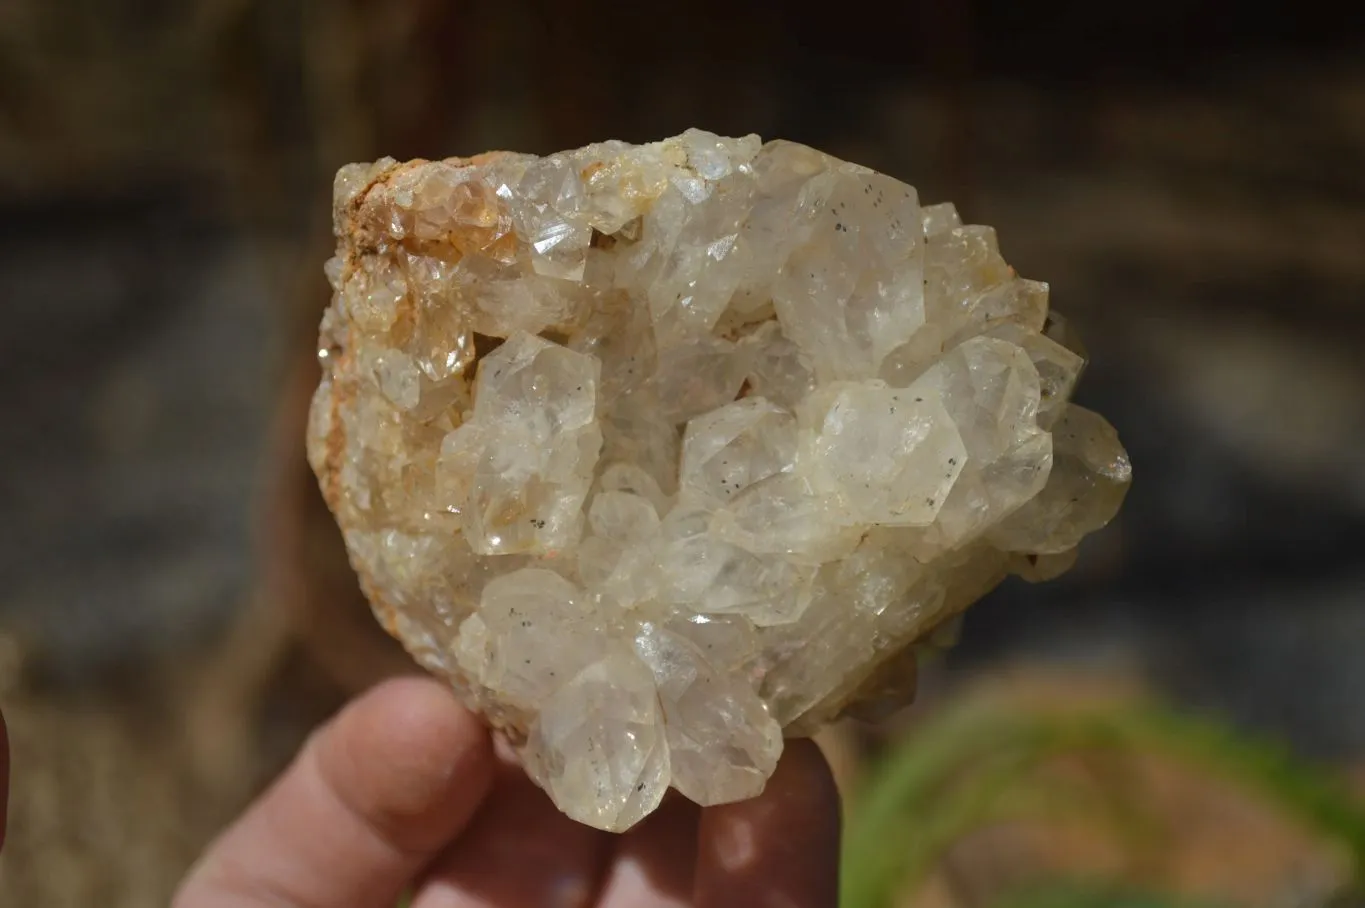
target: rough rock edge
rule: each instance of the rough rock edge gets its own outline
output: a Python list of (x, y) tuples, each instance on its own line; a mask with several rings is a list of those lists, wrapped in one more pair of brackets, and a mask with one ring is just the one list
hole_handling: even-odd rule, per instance
[[(392, 162), (372, 173), (369, 183), (347, 202), (333, 205), (334, 235), (341, 242), (343, 282), (356, 270), (356, 257), (377, 250), (376, 229), (365, 214), (374, 195), (385, 193), (395, 177), (433, 162), (423, 159), (414, 159), (403, 163)], [(352, 382), (330, 383), (330, 402), (325, 454), (318, 475), (322, 496), (333, 513), (341, 511), (342, 497), (340, 486), (341, 461), (346, 447), (345, 428), (341, 414), (351, 403), (356, 390)], [(385, 600), (366, 570), (351, 554), (348, 545), (347, 555), (373, 613), (384, 630), (408, 650), (408, 644), (399, 631), (397, 606)], [(477, 712), (483, 721), (513, 744), (519, 746), (525, 742), (529, 724), (524, 718), (495, 710), (481, 709)], [(448, 158), (440, 162), (459, 167), (479, 166), (513, 154), (509, 152), (491, 151), (467, 158)], [(339, 359), (335, 372), (346, 373), (351, 350), (333, 337), (321, 336), (318, 345), (330, 348)], [(453, 665), (447, 680), (469, 701), (479, 687)], [(460, 378), (471, 392), (476, 370), (470, 369)]]

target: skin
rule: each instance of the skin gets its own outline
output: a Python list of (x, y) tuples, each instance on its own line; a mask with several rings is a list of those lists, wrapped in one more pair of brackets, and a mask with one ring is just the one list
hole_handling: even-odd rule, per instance
[(414, 893), (412, 908), (830, 908), (837, 904), (839, 798), (825, 761), (809, 741), (792, 741), (762, 795), (748, 802), (701, 809), (679, 797), (668, 799), (655, 814), (624, 835), (609, 835), (567, 820), (495, 745), (487, 730), (440, 684), (424, 677), (389, 680), (357, 699), (311, 737), (290, 767), (208, 850), (184, 880), (173, 908), (393, 908), (405, 891)]

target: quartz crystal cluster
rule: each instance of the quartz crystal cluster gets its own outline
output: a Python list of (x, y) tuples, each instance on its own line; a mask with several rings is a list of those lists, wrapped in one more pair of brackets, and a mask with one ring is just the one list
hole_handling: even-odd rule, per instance
[(1114, 517), (1130, 480), (1130, 465), (1113, 429), (1097, 414), (1067, 402), (1085, 361), (1047, 308), (1048, 286), (1018, 277), (1002, 259), (991, 227), (964, 225), (951, 204), (921, 205), (912, 186), (797, 144), (692, 132), (651, 145), (608, 142), (549, 157), (496, 152), (470, 159), (348, 165), (336, 177), (334, 217), (339, 249), (326, 271), (336, 293), (321, 326), (322, 380), (311, 409), (308, 453), (370, 601), (384, 626), (518, 747), (528, 771), (566, 814), (600, 829), (624, 830), (654, 810), (670, 785), (703, 806), (747, 798), (761, 791), (788, 737), (806, 734), (839, 714), (904, 702), (913, 684), (915, 646), (1011, 573), (1042, 580), (1069, 568), (1079, 541)]

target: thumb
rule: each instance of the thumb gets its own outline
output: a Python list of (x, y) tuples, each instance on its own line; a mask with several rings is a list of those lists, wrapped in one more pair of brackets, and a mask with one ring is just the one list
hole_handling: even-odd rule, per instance
[(489, 734), (443, 685), (427, 678), (404, 678), (386, 682), (356, 700), (313, 736), (281, 778), (213, 845), (186, 879), (174, 903), (177, 908), (289, 908), (324, 905), (340, 908), (377, 908), (394, 904), (401, 890), (468, 822), (491, 785), (494, 760)]

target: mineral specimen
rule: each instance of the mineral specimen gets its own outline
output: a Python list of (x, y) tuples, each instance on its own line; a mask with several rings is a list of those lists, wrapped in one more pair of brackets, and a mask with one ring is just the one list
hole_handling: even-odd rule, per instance
[(1113, 429), (1099, 416), (1067, 402), (1085, 360), (1055, 339), (1044, 284), (1018, 278), (1002, 259), (991, 227), (963, 225), (951, 204), (922, 206), (910, 185), (797, 144), (692, 132), (652, 145), (609, 142), (543, 158), (506, 152), (446, 161), (349, 165), (337, 175), (334, 214), (339, 251), (326, 270), (336, 294), (320, 328), (323, 378), (312, 405), (308, 453), (370, 601), (384, 626), (518, 747), (528, 771), (567, 815), (605, 830), (624, 830), (654, 810), (669, 785), (703, 806), (753, 797), (772, 773), (786, 736), (806, 734), (844, 711), (899, 698), (914, 675), (914, 646), (1012, 572), (1040, 580), (1066, 569), (1078, 542), (1117, 513), (1131, 470)]

